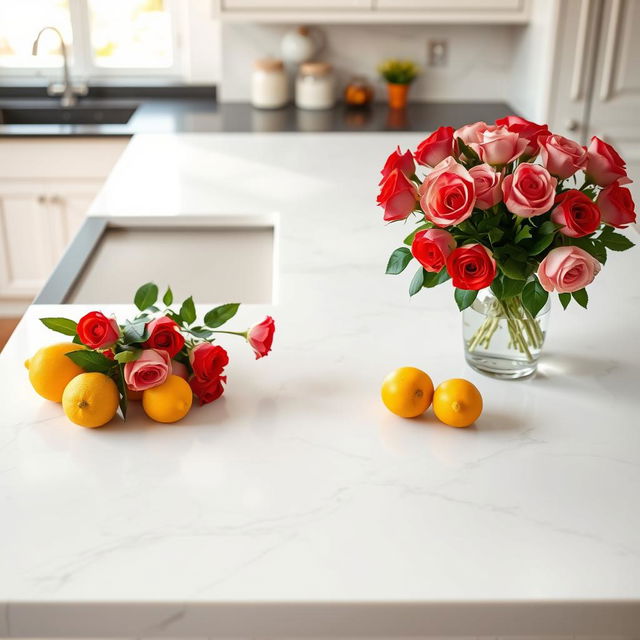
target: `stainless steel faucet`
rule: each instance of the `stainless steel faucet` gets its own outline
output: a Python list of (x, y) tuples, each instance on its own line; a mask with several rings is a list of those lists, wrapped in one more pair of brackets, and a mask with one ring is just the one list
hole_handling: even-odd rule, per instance
[(48, 87), (47, 92), (49, 96), (55, 97), (61, 96), (61, 107), (71, 107), (76, 104), (78, 96), (83, 96), (87, 95), (88, 89), (86, 84), (73, 85), (70, 76), (68, 62), (67, 49), (62, 34), (57, 28), (50, 26), (46, 26), (39, 31), (34, 41), (32, 49), (32, 55), (36, 56), (38, 52), (39, 40), (43, 33), (48, 30), (52, 31), (59, 37), (63, 60), (63, 83), (51, 83)]

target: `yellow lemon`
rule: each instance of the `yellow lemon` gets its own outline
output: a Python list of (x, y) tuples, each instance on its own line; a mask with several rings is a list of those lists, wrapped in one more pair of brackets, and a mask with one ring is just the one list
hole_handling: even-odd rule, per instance
[(29, 372), (29, 379), (35, 391), (45, 399), (55, 402), (61, 402), (64, 389), (73, 378), (83, 373), (83, 369), (77, 365), (64, 354), (85, 348), (81, 345), (68, 342), (66, 343), (59, 343), (44, 347), (37, 351), (35, 355), (24, 363)]
[(433, 407), (436, 417), (445, 424), (455, 427), (466, 427), (471, 425), (481, 414), (483, 407), (482, 397), (478, 389), (469, 381), (462, 379), (451, 379), (441, 383), (436, 389), (433, 398)]
[(383, 382), (381, 392), (383, 403), (393, 413), (401, 417), (408, 418), (416, 417), (426, 411), (431, 403), (433, 395), (433, 384), (431, 379), (425, 372), (413, 367), (402, 367), (390, 373)]
[(167, 423), (177, 422), (189, 412), (192, 404), (192, 391), (187, 381), (176, 375), (170, 375), (164, 383), (155, 387), (143, 391), (142, 403), (143, 409), (149, 417), (158, 422)]
[(83, 373), (73, 378), (65, 388), (62, 398), (63, 409), (68, 419), (78, 425), (91, 428), (102, 426), (110, 421), (117, 412), (119, 401), (119, 392), (113, 379), (102, 373), (93, 372), (89, 373)]

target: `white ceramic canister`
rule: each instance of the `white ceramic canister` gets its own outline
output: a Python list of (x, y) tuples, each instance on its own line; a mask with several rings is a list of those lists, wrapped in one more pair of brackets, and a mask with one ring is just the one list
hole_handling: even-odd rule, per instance
[(329, 109), (335, 106), (335, 81), (332, 66), (324, 62), (307, 62), (300, 65), (299, 71), (296, 80), (295, 100), (297, 108), (316, 110)]
[(264, 58), (255, 61), (254, 68), (251, 80), (251, 103), (253, 107), (263, 109), (277, 109), (285, 106), (289, 100), (289, 93), (287, 76), (282, 61), (278, 59)]

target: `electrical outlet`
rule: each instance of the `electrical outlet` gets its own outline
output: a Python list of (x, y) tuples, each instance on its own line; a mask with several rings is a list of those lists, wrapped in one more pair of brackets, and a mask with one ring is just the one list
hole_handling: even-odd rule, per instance
[(433, 67), (446, 67), (448, 60), (448, 40), (429, 40), (427, 45), (428, 57), (427, 55), (428, 62), (428, 66)]

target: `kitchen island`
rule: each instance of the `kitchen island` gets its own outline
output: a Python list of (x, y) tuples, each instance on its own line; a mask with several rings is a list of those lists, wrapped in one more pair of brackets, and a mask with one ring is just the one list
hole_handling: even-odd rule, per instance
[[(58, 341), (36, 318), (57, 315), (79, 318), (88, 306), (32, 305), (0, 357), (3, 411), (0, 422), (0, 637), (189, 637), (612, 636), (638, 637), (640, 630), (640, 458), (638, 325), (640, 249), (612, 255), (590, 290), (590, 311), (554, 306), (543, 360), (536, 378), (517, 382), (497, 381), (472, 372), (464, 363), (460, 319), (449, 285), (408, 298), (409, 274), (384, 276), (385, 259), (406, 235), (401, 225), (384, 226), (375, 202), (379, 170), (394, 145), (415, 146), (421, 137), (413, 134), (313, 135), (184, 134), (135, 137), (92, 207), (94, 216), (276, 216), (277, 255), (272, 304), (242, 306), (235, 326), (270, 313), (278, 325), (272, 354), (256, 363), (245, 344), (230, 342), (229, 384), (224, 397), (174, 425), (152, 424), (135, 405), (129, 421), (94, 430), (78, 428), (32, 391), (21, 363), (43, 344)], [(409, 422), (387, 413), (378, 396), (381, 379), (391, 370), (404, 364), (424, 368), (435, 381), (466, 376), (482, 390), (486, 410), (472, 429), (453, 429), (438, 423), (431, 413)], [(134, 309), (107, 305), (101, 310), (123, 316)], [(211, 273), (211, 278), (234, 278), (232, 273)]]

